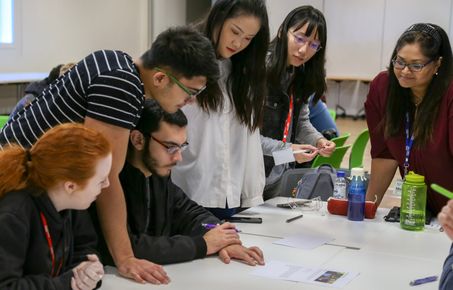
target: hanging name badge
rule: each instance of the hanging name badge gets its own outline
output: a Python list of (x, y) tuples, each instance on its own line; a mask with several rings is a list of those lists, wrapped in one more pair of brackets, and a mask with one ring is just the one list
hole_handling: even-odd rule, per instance
[(403, 180), (399, 178), (399, 179), (396, 180), (395, 185), (394, 192), (392, 193), (396, 196), (401, 196), (402, 192)]
[(287, 163), (294, 162), (295, 160), (294, 154), (292, 149), (290, 148), (288, 148), (286, 149), (272, 152), (273, 157), (274, 159), (275, 166)]

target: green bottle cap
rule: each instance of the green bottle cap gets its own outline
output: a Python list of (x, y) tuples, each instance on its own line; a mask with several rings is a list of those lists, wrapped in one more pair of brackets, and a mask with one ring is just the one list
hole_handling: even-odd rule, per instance
[(410, 172), (405, 176), (405, 178), (408, 182), (417, 183), (424, 183), (425, 178), (424, 177), (424, 176), (417, 174), (412, 171), (408, 171)]

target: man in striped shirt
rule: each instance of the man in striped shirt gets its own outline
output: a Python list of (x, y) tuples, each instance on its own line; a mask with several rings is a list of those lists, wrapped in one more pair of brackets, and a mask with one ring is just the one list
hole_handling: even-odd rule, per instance
[(125, 160), (130, 130), (135, 127), (141, 114), (145, 97), (155, 99), (166, 111), (173, 113), (196, 97), (198, 102), (204, 107), (216, 108), (221, 102), (217, 82), (219, 71), (214, 50), (209, 40), (191, 28), (181, 27), (166, 30), (157, 37), (151, 48), (135, 61), (124, 52), (108, 50), (96, 51), (82, 60), (74, 67), (47, 87), (30, 105), (17, 113), (0, 131), (0, 148), (16, 142), (26, 148), (31, 146), (45, 131), (61, 123), (77, 122), (103, 133), (113, 146), (113, 163), (109, 178), (110, 186), (103, 190), (96, 203), (99, 219), (110, 251), (120, 274), (143, 283), (167, 284), (170, 280), (161, 266), (144, 260), (136, 259), (133, 254), (126, 227), (126, 210), (124, 197), (118, 176)]

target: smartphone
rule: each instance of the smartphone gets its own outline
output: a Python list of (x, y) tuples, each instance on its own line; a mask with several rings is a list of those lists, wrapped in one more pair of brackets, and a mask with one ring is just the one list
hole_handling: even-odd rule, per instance
[(230, 222), (235, 223), (262, 223), (262, 218), (258, 217), (229, 217), (224, 220)]
[(311, 203), (311, 200), (300, 200), (302, 201), (297, 201), (285, 203), (282, 203), (276, 204), (277, 207), (282, 208), (293, 208), (293, 206), (307, 206), (307, 204)]

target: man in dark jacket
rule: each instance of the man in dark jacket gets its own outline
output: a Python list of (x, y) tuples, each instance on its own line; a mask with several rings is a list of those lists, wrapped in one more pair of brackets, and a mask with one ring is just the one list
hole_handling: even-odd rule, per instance
[[(219, 220), (207, 210), (190, 200), (180, 188), (173, 184), (169, 176), (172, 168), (181, 158), (181, 151), (188, 147), (186, 128), (187, 120), (182, 111), (171, 114), (164, 112), (156, 102), (149, 100), (145, 104), (141, 118), (135, 129), (131, 130), (127, 159), (126, 163), (120, 175), (120, 179), (126, 199), (129, 233), (134, 252), (137, 257), (161, 264), (166, 264), (193, 260), (217, 253), (224, 263), (229, 263), (231, 259), (237, 259), (251, 265), (264, 264), (263, 256), (261, 250), (256, 247), (247, 248), (242, 246), (236, 229), (233, 224), (227, 223), (221, 224)], [(209, 229), (210, 225), (214, 225), (214, 229)]]

